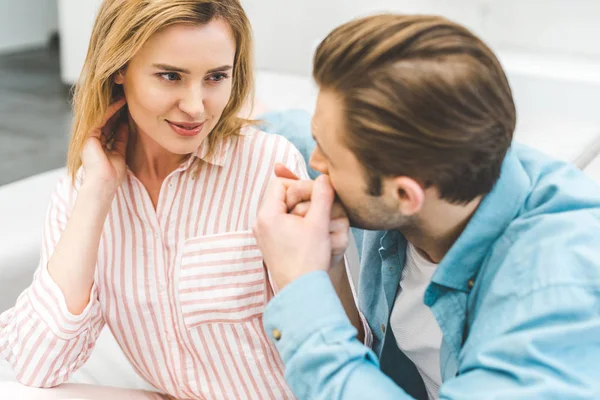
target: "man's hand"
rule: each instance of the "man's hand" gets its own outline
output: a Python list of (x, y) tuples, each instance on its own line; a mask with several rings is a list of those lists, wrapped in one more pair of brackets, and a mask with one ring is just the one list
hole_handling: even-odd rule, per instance
[(274, 178), (271, 182), (260, 210), (253, 230), (267, 266), (276, 285), (280, 289), (305, 274), (319, 270), (326, 271), (330, 268), (332, 248), (329, 231), (330, 219), (334, 198), (334, 192), (327, 176), (320, 176), (313, 184), (311, 201), (304, 217), (288, 213), (287, 198), (287, 191), (289, 179), (281, 178)]
[[(288, 210), (291, 214), (303, 217), (307, 214), (310, 204), (314, 182), (311, 180), (301, 180), (291, 171), (282, 164), (276, 164), (275, 169), (275, 173), (277, 177), (289, 180), (283, 182), (287, 188), (286, 199), (286, 203)], [(337, 266), (343, 263), (343, 258), (349, 244), (349, 231), (350, 227), (348, 218), (345, 210), (341, 204), (337, 201), (333, 203), (329, 225), (329, 230), (332, 249), (332, 254), (331, 267)]]
[[(329, 216), (324, 212), (320, 215), (326, 220), (321, 222), (328, 223), (328, 228), (331, 250), (331, 256), (328, 268), (318, 268), (327, 271), (338, 296), (342, 303), (348, 317), (358, 332), (357, 339), (363, 342), (365, 333), (362, 324), (351, 288), (349, 278), (344, 260), (344, 256), (349, 243), (349, 221), (346, 213), (340, 202), (333, 202)], [(320, 183), (309, 180), (300, 180), (296, 175), (281, 164), (275, 165), (275, 171), (279, 184), (285, 188), (285, 193), (280, 197), (282, 201), (280, 205), (282, 212), (284, 208), (290, 215), (305, 218), (314, 206), (313, 202), (318, 200), (314, 197), (320, 195), (316, 191)], [(282, 275), (286, 272), (281, 273), (275, 271), (279, 266), (272, 267), (265, 255), (265, 263), (279, 288), (283, 287), (274, 275), (277, 273)], [(300, 276), (299, 274), (292, 279), (290, 273), (284, 280), (286, 284)], [(260, 247), (261, 240), (258, 236), (259, 232), (255, 228), (255, 232)], [(303, 268), (307, 273), (318, 269)], [(265, 200), (263, 208), (268, 207)], [(262, 212), (258, 214), (260, 220)], [(283, 261), (287, 260), (283, 254)], [(290, 253), (287, 257), (293, 257)], [(311, 251), (309, 246), (307, 251)]]

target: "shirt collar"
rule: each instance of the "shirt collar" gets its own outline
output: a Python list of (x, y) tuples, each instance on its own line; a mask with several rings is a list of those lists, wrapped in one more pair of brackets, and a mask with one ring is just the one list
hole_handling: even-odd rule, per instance
[(509, 149), (503, 163), (500, 178), (490, 193), (484, 197), (480, 205), (463, 232), (440, 263), (433, 277), (432, 282), (454, 289), (468, 292), (470, 288), (469, 282), (475, 279), (484, 260), (493, 245), (519, 213), (525, 200), (531, 191), (531, 182), (513, 149)]
[(233, 150), (236, 141), (236, 137), (226, 137), (216, 143), (212, 154), (208, 155), (209, 147), (208, 136), (196, 150), (182, 166), (183, 169), (187, 169), (194, 163), (197, 158), (216, 166), (223, 167), (227, 162)]

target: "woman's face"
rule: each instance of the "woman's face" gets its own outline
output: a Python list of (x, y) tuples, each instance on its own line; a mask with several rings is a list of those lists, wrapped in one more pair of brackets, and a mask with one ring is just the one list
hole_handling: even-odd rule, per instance
[(115, 82), (123, 87), (129, 110), (139, 134), (151, 139), (170, 153), (183, 155), (194, 152), (217, 124), (230, 98), (232, 87), (232, 77), (236, 45), (231, 29), (225, 21), (216, 19), (204, 25), (175, 25), (158, 32), (151, 37), (116, 78)]

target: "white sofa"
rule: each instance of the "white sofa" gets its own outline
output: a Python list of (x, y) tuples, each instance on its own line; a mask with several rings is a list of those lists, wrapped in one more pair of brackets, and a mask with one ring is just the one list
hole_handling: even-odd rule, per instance
[[(30, 282), (37, 264), (44, 217), (50, 194), (59, 176), (65, 172), (59, 168), (24, 180), (0, 187), (0, 312), (12, 306), (17, 296)], [(589, 158), (589, 151), (600, 137), (600, 126), (588, 121), (569, 124), (569, 118), (550, 112), (544, 118), (543, 109), (529, 114), (527, 101), (535, 97), (531, 91), (539, 90), (539, 83), (526, 81), (515, 90), (520, 107), (525, 110), (520, 129), (517, 135), (518, 139), (543, 150), (561, 159), (582, 163)], [(71, 382), (107, 385), (119, 387), (152, 389), (132, 370), (108, 329), (105, 329), (89, 362), (73, 376)], [(295, 76), (262, 72), (257, 75), (257, 97), (271, 109), (302, 109), (312, 112), (316, 98), (316, 89), (309, 79)], [(12, 380), (12, 373), (4, 360), (0, 359), (0, 381)], [(594, 173), (600, 181), (600, 167)], [(561, 93), (557, 93), (557, 98), (562, 98)], [(558, 128), (563, 129), (569, 133), (561, 132)], [(557, 128), (557, 120), (561, 123)]]

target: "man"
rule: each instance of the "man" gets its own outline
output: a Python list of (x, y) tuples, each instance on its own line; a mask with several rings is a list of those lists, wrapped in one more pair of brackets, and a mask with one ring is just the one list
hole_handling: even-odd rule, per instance
[[(310, 166), (324, 174), (314, 182), (294, 181), (281, 167), (267, 194), (254, 230), (270, 273), (281, 290), (266, 308), (263, 324), (282, 355), (289, 384), (300, 399), (379, 399), (432, 398), (463, 399), (600, 398), (600, 188), (574, 168), (512, 142), (516, 114), (509, 84), (499, 62), (489, 48), (465, 28), (439, 17), (380, 15), (351, 22), (334, 30), (319, 46), (314, 59), (314, 78), (321, 89), (312, 126), (317, 145)], [(371, 230), (364, 237), (358, 305), (373, 334), (372, 350), (359, 342), (326, 272), (332, 260), (328, 225), (335, 191), (353, 226)], [(392, 356), (382, 349), (394, 341), (400, 351)], [(378, 367), (378, 357), (385, 357), (390, 379)], [(303, 203), (304, 212), (290, 212)]]

